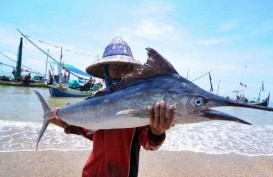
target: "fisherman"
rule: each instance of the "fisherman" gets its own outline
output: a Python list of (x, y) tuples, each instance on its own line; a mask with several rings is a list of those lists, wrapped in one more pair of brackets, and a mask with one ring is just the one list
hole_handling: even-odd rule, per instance
[[(64, 133), (81, 135), (89, 140), (93, 141), (93, 149), (83, 169), (82, 176), (86, 177), (89, 176), (97, 176), (101, 177), (108, 176), (112, 177), (113, 176), (123, 177), (130, 176), (138, 176), (139, 157), (140, 147), (142, 147), (147, 150), (157, 150), (163, 143), (166, 136), (165, 131), (171, 127), (174, 113), (174, 108), (171, 104), (168, 109), (169, 109), (167, 116), (166, 113), (165, 103), (163, 101), (155, 103), (154, 111), (152, 107), (148, 105), (147, 109), (150, 119), (150, 124), (143, 127), (120, 129), (98, 130), (91, 135), (88, 129), (67, 124), (56, 116), (58, 108), (50, 111), (48, 121), (64, 128)], [(112, 86), (121, 81), (121, 75), (130, 73), (141, 66), (141, 63), (134, 59), (129, 46), (122, 38), (116, 36), (105, 49), (102, 59), (87, 67), (86, 71), (91, 75), (105, 80), (106, 88), (106, 92), (112, 92)]]

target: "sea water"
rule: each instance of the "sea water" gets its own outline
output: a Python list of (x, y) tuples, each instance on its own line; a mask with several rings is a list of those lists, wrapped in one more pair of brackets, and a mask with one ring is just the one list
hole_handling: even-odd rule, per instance
[[(200, 123), (183, 125), (176, 125), (167, 131), (167, 137), (164, 143), (160, 149), (170, 151), (185, 151), (201, 152), (211, 154), (219, 154), (236, 153), (250, 156), (263, 155), (273, 155), (273, 112), (269, 112), (251, 109), (227, 107), (225, 108), (217, 108), (217, 110), (231, 114), (251, 123), (253, 125), (247, 125), (225, 121), (212, 121)], [(43, 111), (41, 105), (33, 91), (35, 89), (39, 91), (52, 108), (65, 106), (66, 104), (80, 101), (84, 98), (58, 98), (50, 97), (48, 89), (44, 88), (28, 88), (22, 87), (0, 86), (0, 152), (25, 151), (31, 151), (35, 150), (37, 136), (42, 124), (42, 117)], [(39, 144), (39, 150), (58, 150), (62, 151), (71, 150), (88, 150), (92, 149), (92, 142), (80, 136), (74, 135), (68, 135), (64, 133), (62, 128), (50, 124)]]

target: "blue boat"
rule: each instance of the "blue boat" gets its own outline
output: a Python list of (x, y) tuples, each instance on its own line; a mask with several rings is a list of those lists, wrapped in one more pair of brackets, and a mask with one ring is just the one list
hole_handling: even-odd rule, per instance
[(95, 85), (90, 89), (86, 91), (82, 91), (78, 89), (69, 88), (69, 87), (62, 85), (49, 85), (49, 91), (51, 96), (56, 97), (88, 97), (94, 95), (95, 92), (101, 88), (101, 86), (99, 85)]
[(81, 91), (74, 89), (61, 87), (49, 86), (49, 91), (51, 96), (56, 97), (88, 97), (93, 95), (93, 92), (89, 91), (85, 91), (81, 92)]
[[(53, 78), (50, 71), (49, 72), (49, 77), (50, 82), (48, 83), (49, 91), (50, 95), (54, 97), (89, 97), (93, 95), (98, 90), (103, 86), (99, 84), (94, 84), (95, 81), (92, 78), (92, 76), (83, 71), (80, 70), (71, 65), (65, 64), (63, 64), (63, 68), (67, 73), (68, 71), (68, 75), (64, 74), (60, 75), (62, 77), (60, 78)], [(70, 74), (71, 74), (77, 78), (79, 79), (77, 80), (70, 80)], [(89, 77), (89, 79), (85, 79), (80, 76)], [(58, 68), (59, 67), (58, 63), (52, 63), (58, 65)], [(60, 76), (58, 75), (54, 75), (58, 77)]]

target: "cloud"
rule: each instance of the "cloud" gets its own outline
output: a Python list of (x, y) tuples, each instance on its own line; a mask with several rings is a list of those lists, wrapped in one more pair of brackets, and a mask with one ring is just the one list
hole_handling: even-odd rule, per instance
[[(0, 28), (0, 43), (1, 47), (3, 47), (7, 46), (16, 48), (16, 51), (20, 41), (20, 35), (18, 31), (16, 30), (16, 26), (1, 23)], [(3, 49), (4, 48), (0, 49), (3, 50)]]
[[(236, 40), (238, 40), (242, 38), (242, 36), (235, 36), (237, 35), (230, 37), (213, 37), (206, 39), (199, 40), (198, 44), (201, 45), (208, 46), (212, 46), (224, 44), (232, 42)], [(221, 32), (230, 32), (238, 27), (239, 26), (235, 23), (229, 22), (231, 23), (225, 23), (219, 27), (218, 31)]]
[(173, 11), (173, 5), (169, 3), (161, 1), (154, 2), (150, 2), (146, 1), (147, 2), (143, 2), (137, 6), (132, 10), (132, 14), (141, 18), (146, 17), (151, 17), (164, 18)]
[(151, 20), (144, 19), (137, 24), (135, 24), (133, 28), (132, 33), (138, 36), (140, 36), (148, 39), (152, 39), (159, 38), (165, 35), (167, 35), (173, 32), (174, 32), (174, 26), (165, 23), (153, 21)]
[(223, 44), (229, 43), (233, 40), (230, 38), (209, 38), (211, 39), (200, 40), (198, 43), (198, 44), (206, 46), (218, 45)]
[(129, 34), (143, 40), (156, 41), (164, 41), (172, 43), (176, 43), (182, 40), (180, 39), (186, 37), (186, 30), (178, 23), (174, 21), (171, 15), (173, 14), (173, 4), (161, 1), (155, 2), (148, 2), (142, 3), (135, 7), (135, 9), (131, 12), (133, 16), (131, 19), (133, 19), (131, 23), (128, 26), (124, 26), (120, 28), (123, 33), (121, 34)]
[(220, 26), (219, 31), (221, 32), (225, 32), (233, 30), (237, 28), (237, 24), (233, 23), (225, 23), (227, 24), (222, 24), (224, 25)]

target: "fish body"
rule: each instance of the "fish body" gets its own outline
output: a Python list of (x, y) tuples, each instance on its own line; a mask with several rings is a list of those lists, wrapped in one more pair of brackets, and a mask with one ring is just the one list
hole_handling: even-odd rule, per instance
[(147, 108), (148, 105), (153, 105), (158, 101), (164, 100), (167, 106), (171, 104), (175, 107), (174, 123), (193, 123), (192, 116), (195, 109), (192, 105), (196, 96), (195, 94), (186, 92), (188, 85), (184, 82), (188, 81), (175, 74), (170, 74), (142, 80), (127, 86), (114, 92), (82, 101), (75, 104), (71, 104), (58, 110), (57, 116), (69, 124), (87, 128), (93, 130), (119, 128), (129, 128), (143, 126), (149, 124), (149, 118)]
[[(269, 111), (273, 111), (273, 108), (266, 107), (248, 104), (235, 101), (215, 95), (206, 91), (179, 75), (172, 65), (163, 57), (153, 49), (148, 48), (148, 61), (141, 69), (123, 77), (121, 83), (113, 87), (115, 92), (107, 93), (84, 100), (74, 104), (70, 104), (58, 110), (57, 115), (60, 119), (69, 124), (87, 128), (93, 131), (101, 129), (107, 129), (128, 128), (144, 126), (149, 124), (149, 118), (147, 106), (152, 105), (159, 101), (164, 100), (166, 105), (173, 105), (175, 109), (173, 124), (183, 124), (201, 122), (211, 120), (224, 120), (233, 121), (246, 124), (250, 123), (228, 114), (210, 109), (211, 108), (223, 106), (233, 106), (257, 109)], [(36, 149), (41, 138), (48, 124), (48, 115), (50, 109), (39, 92), (35, 91), (41, 102), (44, 110), (44, 123), (37, 140)]]

